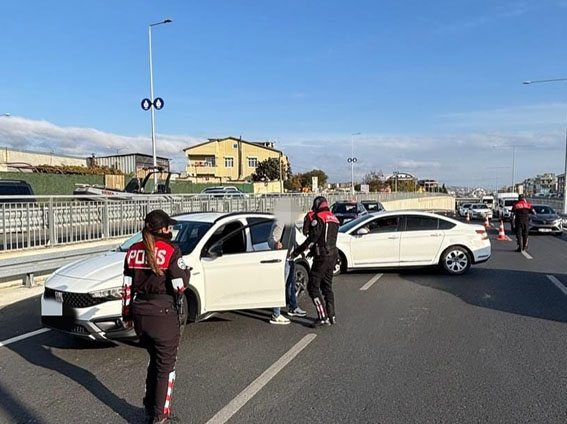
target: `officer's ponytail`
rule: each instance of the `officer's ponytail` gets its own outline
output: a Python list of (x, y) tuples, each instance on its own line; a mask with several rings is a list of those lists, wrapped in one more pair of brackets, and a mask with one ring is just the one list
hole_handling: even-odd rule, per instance
[(155, 237), (146, 226), (142, 232), (146, 256), (146, 260), (147, 264), (152, 270), (156, 275), (160, 276), (165, 275), (163, 271), (158, 265), (156, 260), (155, 249)]

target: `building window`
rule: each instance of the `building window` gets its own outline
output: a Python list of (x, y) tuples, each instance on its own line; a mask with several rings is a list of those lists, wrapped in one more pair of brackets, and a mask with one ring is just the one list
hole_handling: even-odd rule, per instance
[(258, 158), (256, 157), (248, 157), (248, 167), (252, 168), (256, 168), (258, 165)]
[(225, 166), (226, 168), (230, 168), (234, 167), (234, 158), (232, 157), (226, 157), (224, 158)]
[(233, 143), (233, 149), (238, 149), (238, 143)]

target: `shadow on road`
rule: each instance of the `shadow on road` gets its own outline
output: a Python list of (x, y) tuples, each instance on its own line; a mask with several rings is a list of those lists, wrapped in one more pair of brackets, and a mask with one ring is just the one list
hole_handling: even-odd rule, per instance
[[(567, 305), (564, 297), (561, 293), (546, 277), (544, 273), (480, 268), (471, 268), (467, 274), (460, 276), (451, 276), (443, 274), (433, 269), (400, 271), (400, 277), (409, 282), (449, 293), (471, 305), (524, 316), (560, 322), (567, 322)], [(555, 274), (560, 280), (566, 281), (567, 275)]]
[(9, 422), (20, 423), (29, 423), (42, 424), (47, 422), (39, 418), (13, 395), (7, 388), (3, 386), (2, 382), (0, 380), (0, 398), (2, 401), (0, 404), (0, 409), (6, 412), (6, 414), (13, 419)]

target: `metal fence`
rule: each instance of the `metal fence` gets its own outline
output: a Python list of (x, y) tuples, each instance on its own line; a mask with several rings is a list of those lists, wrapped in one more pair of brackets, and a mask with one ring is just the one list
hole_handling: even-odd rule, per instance
[[(9, 196), (9, 199), (0, 197), (0, 252), (3, 252), (128, 236), (141, 230), (144, 218), (148, 212), (160, 208), (172, 215), (193, 212), (228, 212), (251, 211), (272, 212), (278, 200), (291, 197), (304, 212), (312, 206), (314, 194), (269, 194), (267, 195), (251, 195), (244, 197), (220, 197), (197, 195), (148, 196), (139, 195), (117, 200), (113, 197), (71, 196)], [(438, 193), (377, 193), (355, 195), (358, 200), (377, 200), (383, 202), (420, 197), (444, 196)], [(325, 195), (330, 203), (350, 197), (343, 194)]]

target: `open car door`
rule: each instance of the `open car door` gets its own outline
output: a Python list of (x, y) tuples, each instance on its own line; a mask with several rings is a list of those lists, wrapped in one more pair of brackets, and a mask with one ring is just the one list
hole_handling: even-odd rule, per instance
[(256, 225), (268, 225), (267, 222), (259, 221), (250, 225), (236, 224), (232, 222), (227, 224), (232, 230), (212, 244), (206, 244), (201, 256), (201, 262), (203, 267), (205, 286), (205, 299), (204, 312), (280, 307), (285, 306), (285, 267), (287, 254), (287, 250), (265, 250), (255, 251), (250, 236)]

